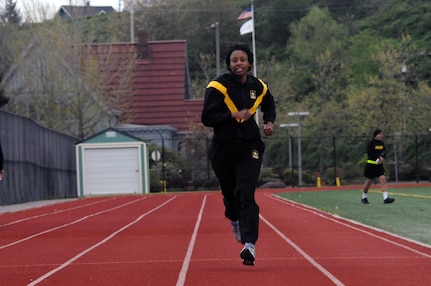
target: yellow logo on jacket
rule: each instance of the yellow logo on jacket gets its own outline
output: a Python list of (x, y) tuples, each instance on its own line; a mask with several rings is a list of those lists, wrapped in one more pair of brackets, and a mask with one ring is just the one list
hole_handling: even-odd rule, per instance
[(253, 151), (252, 149), (252, 158), (257, 159), (259, 159), (259, 151), (258, 151), (254, 149)]

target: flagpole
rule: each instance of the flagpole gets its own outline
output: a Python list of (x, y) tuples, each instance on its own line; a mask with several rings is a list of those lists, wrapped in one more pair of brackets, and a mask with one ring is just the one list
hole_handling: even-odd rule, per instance
[(253, 68), (253, 73), (256, 78), (257, 76), (256, 59), (256, 53), (255, 36), (255, 29), (254, 12), (254, 8), (253, 1), (251, 1), (251, 8), (253, 24), (252, 35), (252, 42), (253, 60), (254, 63)]
[[(252, 42), (253, 60), (253, 73), (256, 78), (257, 76), (257, 68), (256, 53), (255, 34), (255, 26), (254, 13), (254, 9), (253, 0), (251, 0), (251, 8), (253, 25), (252, 34)], [(255, 115), (255, 120), (257, 124), (258, 126), (259, 124), (259, 119), (258, 110), (257, 108)]]

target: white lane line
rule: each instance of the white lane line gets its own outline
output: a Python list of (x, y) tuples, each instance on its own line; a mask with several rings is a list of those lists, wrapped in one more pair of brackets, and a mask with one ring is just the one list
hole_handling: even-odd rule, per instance
[(145, 197), (132, 201), (128, 202), (124, 204), (108, 209), (88, 215), (80, 218), (76, 220), (69, 223), (64, 224), (32, 235), (16, 241), (0, 246), (0, 250), (13, 246), (31, 239), (57, 230), (63, 228), (76, 224), (85, 220), (92, 217), (108, 212), (118, 209), (137, 202), (141, 200), (146, 199), (146, 197)]
[(205, 194), (202, 204), (196, 223), (188, 248), (186, 255), (184, 259), (181, 271), (180, 271), (176, 286), (183, 286), (185, 282), (188, 269), (196, 240), (198, 229), (199, 231), (200, 223), (202, 218), (202, 214), (205, 206), (207, 196)]
[(3, 227), (19, 223), (25, 221), (42, 217), (51, 215), (58, 214), (64, 212), (78, 209), (97, 204), (111, 200), (117, 199), (117, 197), (115, 197), (113, 198), (107, 199), (90, 203), (74, 207), (61, 210), (55, 211), (48, 213), (37, 215), (21, 219), (0, 225), (0, 227)]
[[(384, 241), (388, 243), (399, 247), (427, 258), (431, 258), (431, 255), (402, 244), (383, 237), (361, 228), (355, 226), (353, 225), (358, 225), (362, 227), (374, 230), (388, 235), (394, 237), (425, 247), (430, 248), (430, 246), (425, 244), (390, 233), (377, 228), (371, 227), (361, 223), (334, 215), (333, 214), (325, 213), (315, 208), (295, 202), (279, 197), (269, 196), (273, 199), (289, 205), (303, 210), (319, 216), (326, 219), (341, 225), (363, 233), (370, 236)], [(347, 222), (352, 224), (345, 223)]]
[(341, 286), (345, 285), (340, 281), (332, 274), (321, 265), (318, 263), (310, 256), (297, 245), (292, 241), (288, 238), (279, 230), (261, 215), (259, 215), (260, 219), (262, 220), (272, 229), (283, 239), (290, 245), (298, 252), (310, 263), (315, 267), (327, 277), (336, 285)]
[(36, 285), (52, 275), (68, 266), (75, 261), (86, 254), (105, 243), (114, 237), (121, 232), (140, 221), (141, 219), (150, 214), (161, 208), (176, 198), (175, 196), (165, 202), (156, 207), (140, 216), (135, 220), (109, 235), (109, 236), (78, 254), (61, 265), (54, 269), (41, 276), (27, 285), (27, 286), (31, 286)]

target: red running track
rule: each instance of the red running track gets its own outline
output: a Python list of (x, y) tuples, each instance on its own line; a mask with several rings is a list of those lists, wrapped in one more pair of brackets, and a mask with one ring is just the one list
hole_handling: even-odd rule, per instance
[(74, 200), (22, 211), (0, 214), (0, 285), (192, 285), (388, 285), (429, 285), (431, 281), (431, 247), (401, 238), (323, 213), (317, 210), (280, 199), (267, 190), (260, 190), (255, 194), (261, 210), (260, 237), (256, 245), (257, 255), (256, 265), (252, 267), (242, 265), (239, 253), (242, 247), (232, 236), (229, 223), (224, 217), (220, 192), (202, 192), (179, 194), (160, 194), (141, 196), (100, 197)]

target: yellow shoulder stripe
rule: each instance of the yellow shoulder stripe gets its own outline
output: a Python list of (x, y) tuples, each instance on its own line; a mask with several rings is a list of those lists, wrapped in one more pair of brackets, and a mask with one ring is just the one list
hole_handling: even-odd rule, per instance
[[(216, 89), (221, 93), (224, 95), (224, 101), (229, 110), (233, 113), (238, 111), (238, 110), (234, 103), (227, 92), (227, 88), (223, 85), (220, 83), (216, 81), (212, 81), (207, 85), (207, 89), (211, 87)], [(259, 78), (259, 80), (263, 86), (263, 90), (261, 94), (257, 97), (257, 99), (254, 104), (249, 110), (249, 111), (253, 116), (254, 114), (261, 103), (263, 98), (266, 94), (268, 89), (267, 85), (261, 80)], [(240, 123), (244, 121), (241, 119), (235, 119)]]

